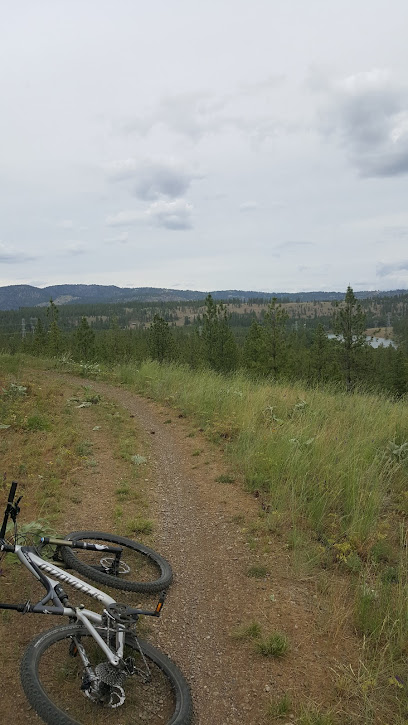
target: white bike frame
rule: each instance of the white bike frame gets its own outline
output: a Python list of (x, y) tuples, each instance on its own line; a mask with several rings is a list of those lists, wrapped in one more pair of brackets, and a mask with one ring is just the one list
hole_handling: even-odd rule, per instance
[[(104, 652), (112, 665), (117, 665), (123, 656), (125, 636), (125, 626), (115, 623), (117, 638), (117, 650), (115, 655), (93, 625), (102, 626), (104, 621), (102, 616), (91, 610), (85, 609), (83, 605), (76, 607), (68, 607), (64, 606), (58, 593), (59, 582), (47, 575), (51, 575), (60, 581), (70, 585), (79, 591), (101, 602), (104, 607), (107, 616), (106, 608), (116, 603), (116, 600), (100, 590), (72, 575), (38, 556), (30, 547), (15, 545), (15, 552), (21, 562), (47, 589), (47, 593), (41, 601), (33, 605), (27, 604), (26, 612), (60, 615), (67, 616), (80, 622), (88, 631)], [(53, 602), (52, 606), (46, 604), (51, 600)]]

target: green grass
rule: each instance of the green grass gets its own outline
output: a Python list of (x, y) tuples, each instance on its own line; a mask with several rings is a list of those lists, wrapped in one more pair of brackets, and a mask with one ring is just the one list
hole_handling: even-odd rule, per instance
[(336, 721), (335, 721), (330, 713), (321, 712), (317, 709), (313, 707), (307, 708), (302, 711), (299, 717), (296, 721), (299, 725), (336, 725)]
[(277, 658), (285, 656), (289, 649), (289, 642), (287, 636), (279, 632), (275, 632), (255, 641), (255, 647), (258, 652), (264, 656)]
[(125, 530), (128, 536), (144, 534), (148, 535), (152, 533), (153, 529), (153, 523), (151, 520), (140, 517), (136, 517), (126, 522)]
[(252, 578), (263, 579), (267, 576), (268, 572), (268, 568), (266, 566), (262, 565), (253, 565), (247, 569), (247, 576)]
[[(225, 377), (206, 370), (192, 371), (183, 366), (146, 363), (123, 365), (101, 373), (102, 377), (172, 406), (177, 414), (188, 416), (191, 431), (200, 430), (226, 454), (225, 468), (251, 492), (256, 493), (264, 508), (264, 532), (249, 532), (248, 543), (250, 549), (258, 552), (260, 536), (276, 535), (287, 544), (292, 561), (297, 557), (309, 576), (313, 566), (337, 570), (350, 578), (350, 591), (355, 593), (350, 624), (360, 634), (364, 649), (362, 660), (371, 670), (394, 673), (408, 652), (408, 570), (405, 521), (408, 514), (408, 494), (406, 488), (408, 469), (408, 407), (405, 400), (393, 401), (385, 396), (355, 392), (351, 395), (333, 388), (307, 388), (299, 383), (256, 382), (240, 374)], [(13, 476), (29, 462), (35, 461), (38, 439), (50, 436), (49, 431), (23, 431), (28, 417), (24, 408), (32, 394), (18, 396), (14, 390), (0, 409), (0, 422), (11, 425), (0, 437), (0, 455), (8, 455), (8, 435), (26, 434), (29, 456), (13, 457)], [(52, 437), (57, 436), (63, 466), (65, 450), (73, 450), (78, 442), (73, 427), (66, 416), (66, 430), (53, 422)], [(22, 357), (2, 356), (1, 361), (9, 371), (9, 381), (23, 385)], [(395, 713), (394, 691), (386, 679), (379, 701), (389, 699), (389, 711)], [(330, 714), (304, 713), (304, 725), (330, 722)], [(127, 445), (122, 450), (128, 460), (138, 449), (134, 440), (126, 434)], [(30, 415), (48, 415), (37, 405), (30, 408)], [(143, 466), (132, 466), (133, 475), (146, 474)], [(114, 426), (123, 424), (119, 416), (112, 412)], [(30, 367), (45, 365), (40, 360), (30, 359)], [(116, 518), (124, 528), (126, 524), (122, 511)], [(50, 459), (56, 464), (57, 454), (54, 449)], [(244, 523), (238, 513), (236, 524)]]
[(232, 634), (233, 638), (241, 640), (248, 639), (256, 639), (260, 637), (262, 632), (261, 625), (257, 621), (253, 620), (249, 624), (241, 626), (234, 630)]
[(227, 474), (222, 474), (215, 478), (216, 483), (217, 482), (224, 483), (233, 483), (235, 482), (235, 478)]
[(291, 710), (291, 700), (288, 694), (286, 692), (285, 695), (279, 700), (274, 701), (269, 704), (267, 711), (269, 718), (275, 719), (286, 719)]

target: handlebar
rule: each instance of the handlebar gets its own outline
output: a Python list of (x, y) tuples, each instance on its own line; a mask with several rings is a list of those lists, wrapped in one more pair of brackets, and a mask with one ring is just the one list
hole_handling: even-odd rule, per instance
[(6, 508), (2, 525), (0, 532), (0, 540), (4, 540), (8, 520), (9, 516), (13, 509), (15, 495), (18, 483), (13, 481), (11, 485)]
[(3, 539), (0, 538), (0, 552), (7, 552), (14, 553), (15, 551), (15, 546), (10, 544)]

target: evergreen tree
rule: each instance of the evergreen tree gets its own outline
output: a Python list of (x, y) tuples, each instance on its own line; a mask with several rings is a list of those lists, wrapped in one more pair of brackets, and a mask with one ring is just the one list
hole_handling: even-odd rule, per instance
[(200, 336), (198, 328), (197, 328), (185, 337), (185, 342), (183, 348), (182, 360), (188, 364), (193, 369), (197, 369), (203, 366), (203, 344), (202, 337)]
[(169, 358), (173, 349), (173, 340), (171, 331), (169, 327), (169, 323), (156, 313), (149, 329), (149, 351), (153, 359), (157, 359), (160, 363), (167, 358)]
[(319, 323), (315, 330), (311, 347), (310, 363), (311, 365), (311, 378), (319, 382), (328, 378), (328, 366), (330, 355), (330, 343), (323, 325)]
[(253, 321), (250, 328), (244, 344), (243, 353), (243, 363), (249, 372), (259, 375), (267, 375), (269, 371), (269, 358), (265, 328), (256, 321)]
[(407, 364), (406, 358), (402, 350), (398, 349), (393, 356), (393, 365), (391, 373), (392, 390), (395, 395), (399, 398), (403, 396), (407, 393), (408, 389)]
[(226, 307), (221, 303), (217, 304), (209, 293), (205, 300), (205, 304), (206, 308), (203, 317), (202, 335), (204, 346), (204, 354), (207, 362), (211, 368), (219, 372), (230, 372), (236, 368), (238, 359), (238, 349), (232, 332), (229, 326), (229, 315)]
[(345, 373), (347, 390), (351, 390), (352, 384), (352, 380), (355, 375), (358, 365), (358, 354), (366, 343), (366, 337), (364, 333), (366, 325), (366, 318), (361, 306), (357, 300), (351, 287), (348, 285), (343, 307), (341, 307), (335, 315), (334, 324), (335, 331), (341, 338), (341, 344), (342, 356)]
[(74, 338), (75, 354), (77, 359), (85, 361), (91, 360), (94, 356), (95, 350), (95, 334), (88, 322), (84, 315), (74, 334)]
[(109, 322), (109, 328), (106, 333), (104, 341), (104, 357), (107, 361), (112, 362), (123, 360), (124, 355), (123, 346), (123, 337), (122, 332), (119, 328), (118, 319), (116, 315), (111, 315)]
[(286, 325), (288, 318), (288, 314), (283, 308), (281, 304), (277, 304), (277, 298), (274, 297), (269, 305), (264, 317), (264, 323), (266, 334), (267, 347), (269, 358), (269, 367), (270, 371), (275, 377), (282, 371), (286, 357)]
[(44, 354), (47, 344), (47, 333), (43, 325), (41, 318), (38, 318), (36, 324), (34, 332), (33, 341), (33, 350), (34, 354), (39, 355)]
[(51, 297), (46, 313), (49, 321), (48, 336), (48, 351), (51, 355), (56, 356), (60, 353), (62, 348), (61, 333), (58, 323), (59, 310), (58, 310)]

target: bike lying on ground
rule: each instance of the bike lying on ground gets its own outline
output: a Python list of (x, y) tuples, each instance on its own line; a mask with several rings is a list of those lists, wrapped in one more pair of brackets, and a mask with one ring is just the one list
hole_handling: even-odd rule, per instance
[[(21, 604), (0, 603), (0, 609), (15, 610), (22, 613), (37, 613), (69, 617), (69, 624), (41, 633), (28, 646), (21, 663), (21, 679), (24, 691), (31, 705), (44, 721), (50, 725), (138, 725), (142, 723), (153, 725), (189, 725), (192, 715), (192, 703), (188, 686), (181, 672), (171, 660), (154, 647), (138, 638), (136, 628), (140, 615), (159, 617), (166, 595), (163, 591), (155, 610), (137, 609), (121, 603), (41, 556), (42, 549), (18, 543), (17, 519), (21, 497), (14, 503), (17, 484), (12, 483), (0, 533), (0, 553), (15, 553), (19, 560), (46, 589), (46, 595), (36, 605), (28, 601)], [(98, 532), (77, 532), (79, 536), (62, 540), (42, 538), (42, 547), (49, 545), (57, 546), (58, 556), (67, 547), (75, 547), (102, 555), (102, 560), (90, 567), (92, 575), (105, 576), (115, 580), (121, 579), (114, 572), (123, 565), (118, 550), (123, 545), (111, 546), (119, 537)], [(80, 592), (93, 598), (103, 605), (102, 614), (87, 609), (82, 605), (72, 606), (60, 582), (67, 583)], [(10, 516), (14, 524), (14, 543), (5, 540), (7, 523)], [(98, 539), (96, 544), (87, 539)]]

